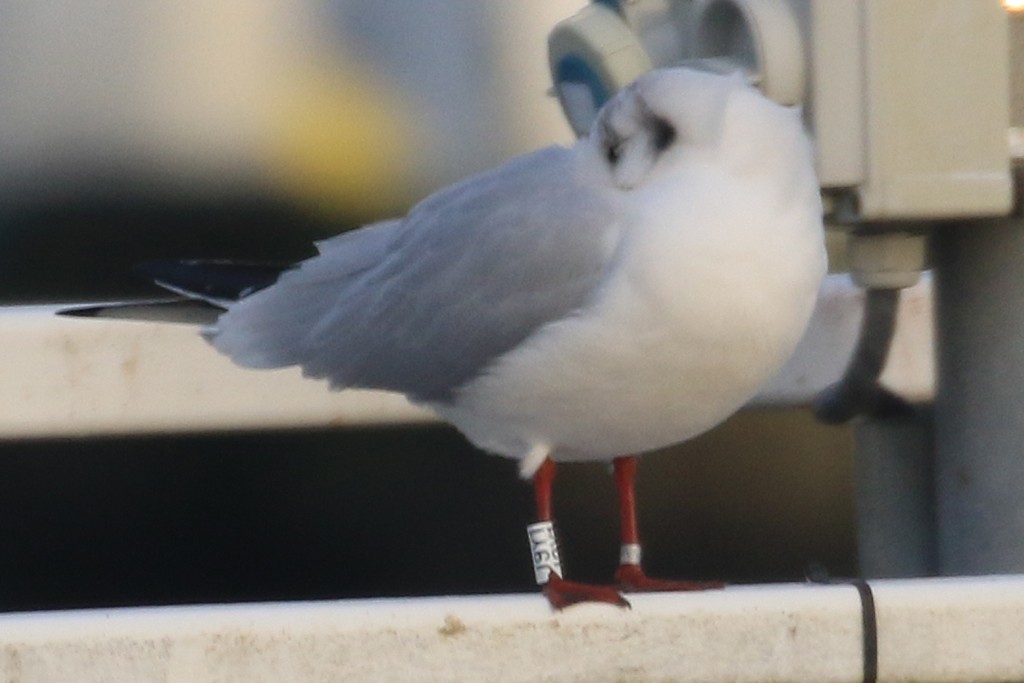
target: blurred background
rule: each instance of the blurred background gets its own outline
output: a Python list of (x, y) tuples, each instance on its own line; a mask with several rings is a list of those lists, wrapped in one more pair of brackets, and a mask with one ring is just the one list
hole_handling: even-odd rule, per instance
[[(582, 0), (467, 1), (463, 0), (231, 0), (140, 3), (133, 0), (0, 0), (0, 300), (5, 305), (121, 299), (155, 293), (131, 275), (132, 263), (155, 257), (212, 257), (289, 261), (312, 254), (311, 240), (405, 211), (428, 192), (538, 146), (572, 141), (556, 100), (549, 96), (546, 37), (553, 24), (583, 6)], [(514, 463), (477, 453), (449, 427), (419, 427), (0, 442), (0, 610), (534, 590), (524, 527), (532, 517), (532, 490), (516, 477)], [(856, 568), (849, 429), (818, 426), (807, 413), (795, 411), (747, 411), (693, 443), (643, 459), (640, 476), (640, 518), (651, 575), (748, 581), (802, 580), (808, 565), (822, 564), (835, 575), (852, 574)], [(572, 578), (608, 581), (619, 557), (614, 490), (604, 466), (563, 467), (555, 495), (565, 563)]]
[(549, 27), (581, 6), (583, 1), (473, 2), (426, 0), (413, 5), (395, 0), (227, 0), (155, 4), (116, 0), (3, 0), (0, 4), (0, 240), (0, 291), (8, 303), (116, 296), (137, 287), (125, 267), (144, 256), (176, 254), (287, 258), (310, 254), (309, 240), (375, 219), (404, 213), (411, 204), (431, 191), (523, 151), (571, 138), (555, 99), (549, 96), (545, 40)]

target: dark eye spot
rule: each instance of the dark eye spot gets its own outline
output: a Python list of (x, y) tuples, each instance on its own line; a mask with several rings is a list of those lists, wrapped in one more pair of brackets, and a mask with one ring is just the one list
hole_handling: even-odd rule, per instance
[(676, 130), (673, 125), (666, 120), (660, 117), (655, 116), (650, 119), (649, 127), (651, 131), (653, 148), (657, 151), (660, 152), (668, 148), (676, 139)]
[(604, 153), (609, 164), (615, 166), (621, 157), (621, 142), (609, 142)]

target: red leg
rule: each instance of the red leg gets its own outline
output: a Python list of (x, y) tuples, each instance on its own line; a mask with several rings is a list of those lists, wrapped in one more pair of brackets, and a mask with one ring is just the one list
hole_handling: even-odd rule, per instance
[(547, 458), (533, 477), (538, 522), (528, 528), (533, 553), (536, 578), (552, 607), (557, 610), (582, 602), (601, 602), (629, 608), (629, 603), (621, 595), (616, 588), (563, 581), (552, 525), (552, 490), (555, 477), (555, 464)]
[(637, 456), (623, 456), (615, 459), (613, 463), (615, 480), (619, 498), (621, 530), (621, 540), (620, 565), (615, 575), (616, 580), (623, 590), (632, 591), (687, 591), (702, 590), (722, 587), (722, 583), (654, 579), (646, 576), (641, 565), (641, 551), (636, 514), (634, 481), (637, 467)]
[(551, 459), (547, 457), (534, 475), (533, 480), (537, 517), (539, 521), (552, 521), (552, 493), (556, 472), (556, 465)]

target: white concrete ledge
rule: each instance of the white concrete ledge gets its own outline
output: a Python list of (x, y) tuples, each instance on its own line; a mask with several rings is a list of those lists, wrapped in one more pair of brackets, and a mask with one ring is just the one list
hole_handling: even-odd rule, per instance
[[(587, 604), (554, 614), (539, 595), (375, 600), (338, 602), (130, 609), (0, 615), (0, 678), (21, 683), (109, 683), (259, 681), (505, 681), (512, 682), (723, 681), (854, 682), (862, 680), (863, 659), (860, 599), (852, 586), (783, 585), (738, 587), (694, 594), (652, 594), (633, 596), (633, 610)], [(1024, 681), (1024, 576), (872, 582), (878, 615), (879, 681)]]
[(75, 436), (118, 434), (411, 423), (435, 419), (428, 411), (413, 406), (400, 395), (374, 391), (329, 392), (325, 384), (304, 379), (297, 368), (269, 371), (251, 371), (235, 366), (201, 339), (195, 326), (150, 322), (62, 317), (55, 313), (65, 306), (0, 308), (0, 348), (4, 349), (5, 366), (0, 383), (0, 438)]
[[(191, 326), (117, 319), (68, 318), (54, 315), (62, 306), (0, 308), (0, 343), (5, 360), (0, 387), (0, 438), (42, 437), (248, 429), (411, 423), (434, 419), (397, 395), (367, 391), (328, 392), (324, 383), (304, 380), (297, 369), (255, 371), (239, 368), (213, 351)], [(805, 405), (821, 389), (840, 377), (857, 338), (863, 295), (845, 276), (833, 276), (826, 281), (815, 317), (793, 360), (754, 402), (761, 405)], [(882, 379), (898, 393), (916, 400), (928, 399), (933, 391), (932, 329), (929, 284), (927, 280), (904, 295), (891, 361)]]

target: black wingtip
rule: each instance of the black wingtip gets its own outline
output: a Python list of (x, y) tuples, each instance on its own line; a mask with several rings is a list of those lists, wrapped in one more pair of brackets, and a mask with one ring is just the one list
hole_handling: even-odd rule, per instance
[(249, 295), (275, 283), (282, 271), (289, 269), (290, 265), (209, 260), (169, 260), (159, 259), (146, 261), (135, 265), (133, 270), (138, 275), (176, 293), (222, 305)]
[(57, 310), (56, 314), (60, 316), (88, 318), (103, 317), (103, 311), (108, 307), (104, 305), (87, 305), (74, 307)]
[(133, 274), (143, 279), (152, 281), (161, 279), (172, 273), (182, 265), (192, 263), (187, 261), (164, 259), (153, 259), (136, 263), (132, 267)]
[(71, 305), (55, 311), (56, 315), (64, 317), (172, 323), (180, 323), (192, 325), (208, 325), (215, 322), (223, 310), (200, 300), (177, 298), (164, 298), (147, 300), (93, 304)]

